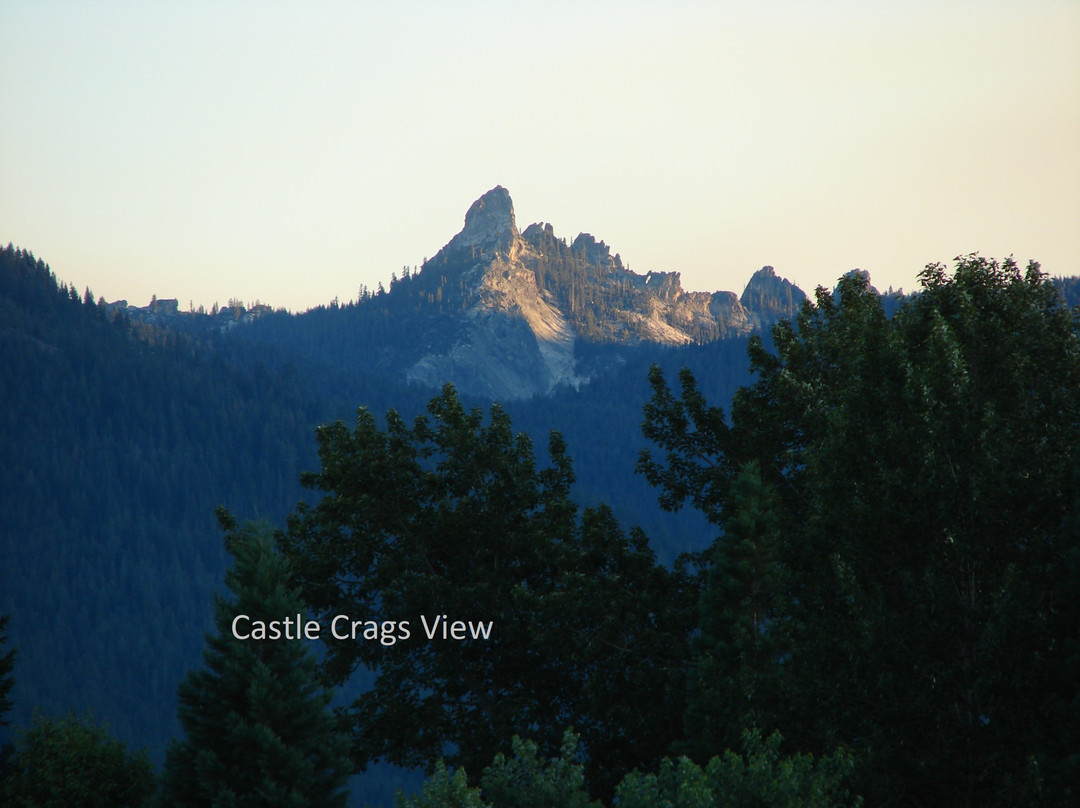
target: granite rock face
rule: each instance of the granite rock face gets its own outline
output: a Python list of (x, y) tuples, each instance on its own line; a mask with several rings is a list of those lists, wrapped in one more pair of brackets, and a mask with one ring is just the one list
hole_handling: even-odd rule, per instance
[[(652, 272), (642, 275), (629, 271), (604, 242), (585, 232), (569, 243), (556, 237), (550, 224), (536, 223), (519, 232), (510, 193), (498, 185), (471, 204), (462, 229), (421, 270), (435, 275), (458, 322), (451, 338), (432, 347), (405, 370), (406, 379), (434, 389), (449, 380), (465, 392), (497, 399), (514, 399), (546, 394), (562, 385), (578, 385), (590, 379), (575, 362), (575, 344), (581, 340), (633, 345), (645, 342), (680, 345), (747, 334), (770, 323), (771, 314), (749, 308), (746, 301), (768, 295), (776, 284), (759, 271), (741, 299), (731, 292), (685, 292), (678, 272)], [(776, 280), (785, 295), (802, 294), (786, 281)]]
[(423, 269), (457, 278), (455, 307), (461, 310), (462, 326), (455, 341), (421, 357), (406, 372), (406, 379), (434, 388), (450, 380), (462, 391), (495, 399), (513, 399), (548, 393), (559, 385), (577, 385), (583, 380), (574, 374), (574, 334), (554, 301), (540, 287), (531, 264), (539, 258), (518, 231), (510, 194), (499, 185), (473, 203), (466, 215), (464, 227)]
[(794, 314), (805, 295), (767, 266), (753, 275), (740, 297), (730, 291), (684, 291), (677, 271), (631, 272), (605, 242), (586, 232), (570, 240), (558, 237), (550, 223), (534, 223), (519, 232), (511, 195), (498, 185), (471, 204), (460, 230), (419, 271), (392, 278), (390, 288), (342, 307), (335, 303), (289, 320), (261, 303), (246, 308), (237, 302), (208, 313), (180, 310), (177, 299), (155, 299), (146, 307), (129, 306), (124, 300), (106, 305), (108, 312), (144, 322), (200, 335), (252, 328), (273, 343), (296, 335), (305, 345), (329, 345), (319, 360), (374, 372), (436, 390), (449, 381), (465, 393), (493, 400), (509, 400), (548, 395), (562, 386), (578, 387), (622, 362), (636, 346), (655, 344), (678, 346), (743, 336)]
[(257, 339), (294, 349), (300, 343), (321, 361), (353, 371), (370, 370), (388, 379), (408, 381), (435, 391), (449, 381), (464, 393), (493, 400), (508, 400), (547, 395), (564, 386), (578, 387), (624, 362), (638, 346), (702, 344), (748, 334), (794, 314), (806, 295), (767, 266), (754, 274), (740, 297), (730, 291), (684, 291), (677, 271), (631, 272), (605, 242), (586, 232), (570, 240), (558, 237), (550, 224), (539, 222), (518, 230), (512, 198), (506, 188), (497, 185), (470, 205), (460, 230), (418, 271), (392, 277), (389, 290), (361, 294), (357, 301), (340, 307), (337, 301), (295, 317), (257, 303), (246, 308), (237, 301), (209, 312), (181, 311), (177, 299), (155, 299), (146, 307), (128, 306), (125, 300), (105, 305), (110, 314), (199, 335), (251, 330)]
[(454, 252), (470, 251), (480, 256), (498, 253), (509, 253), (520, 237), (516, 224), (512, 201), (508, 191), (501, 186), (496, 186), (474, 202), (467, 211), (463, 228), (443, 249)]
[(764, 329), (781, 319), (791, 319), (796, 315), (806, 297), (805, 293), (787, 279), (779, 277), (772, 266), (764, 266), (753, 275), (747, 284), (740, 299), (743, 307), (749, 314), (754, 328)]

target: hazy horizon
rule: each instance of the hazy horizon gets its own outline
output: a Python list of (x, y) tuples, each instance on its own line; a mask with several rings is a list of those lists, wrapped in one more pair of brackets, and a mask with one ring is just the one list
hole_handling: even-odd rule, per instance
[(64, 280), (108, 299), (143, 305), (154, 295), (208, 307), (235, 297), (299, 311), (338, 298), (344, 301), (435, 254), (460, 228), (470, 202), (497, 184), (511, 191), (519, 227), (545, 220), (568, 241), (584, 230), (605, 241), (635, 271), (679, 271), (685, 289), (737, 291), (764, 264), (808, 291), (857, 267), (869, 271), (876, 287), (912, 289), (923, 265), (968, 253), (1037, 260), (1053, 275), (1080, 274), (1080, 6), (1061, 0), (1033, 2), (735, 3), (439, 4), (287, 3), (174, 4), (0, 2), (0, 21), (7, 35), (0, 57), (0, 97), (9, 113), (0, 135), (0, 240), (33, 251)]

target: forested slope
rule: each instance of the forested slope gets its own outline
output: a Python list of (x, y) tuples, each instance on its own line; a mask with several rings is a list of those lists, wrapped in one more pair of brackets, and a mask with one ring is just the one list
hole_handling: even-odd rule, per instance
[(223, 358), (221, 347), (108, 317), (91, 298), (59, 283), (42, 261), (10, 247), (0, 252), (0, 487), (4, 512), (0, 518), (0, 613), (11, 614), (10, 643), (19, 650), (13, 722), (25, 725), (36, 706), (50, 713), (91, 710), (109, 720), (120, 739), (158, 751), (173, 729), (176, 682), (199, 656), (209, 622), (211, 593), (219, 587), (225, 560), (212, 510), (221, 503), (247, 517), (277, 520), (296, 502), (298, 471), (312, 463), (311, 433), (317, 411), (285, 370)]
[[(410, 424), (431, 394), (358, 369), (366, 344), (360, 307), (331, 306), (301, 318), (277, 313), (263, 322), (284, 326), (279, 341), (248, 339), (244, 330), (179, 332), (129, 320), (58, 280), (41, 260), (9, 245), (0, 257), (0, 615), (10, 615), (6, 648), (16, 649), (13, 725), (27, 727), (35, 706), (50, 714), (92, 711), (129, 745), (149, 748), (156, 763), (176, 727), (176, 689), (187, 670), (200, 665), (205, 632), (211, 629), (212, 593), (221, 589), (227, 559), (213, 509), (222, 503), (239, 519), (257, 518), (280, 528), (299, 499), (318, 500), (320, 492), (300, 490), (298, 475), (318, 468), (315, 426), (339, 419), (354, 425), (358, 406), (368, 407), (381, 426), (391, 406)], [(833, 454), (821, 454), (812, 479), (842, 491), (857, 490), (902, 452), (888, 432), (936, 423), (936, 404), (913, 421), (907, 411), (938, 389), (935, 361), (950, 362), (956, 390), (966, 390), (977, 364), (983, 381), (997, 379), (998, 354), (971, 340), (972, 359), (955, 350), (927, 354), (929, 383), (868, 409), (863, 388), (885, 397), (885, 386), (870, 383), (882, 362), (866, 360), (894, 311), (927, 312), (929, 334), (982, 324), (982, 307), (956, 314), (930, 296), (923, 305), (880, 298), (859, 273), (846, 275), (834, 304), (824, 291), (798, 324), (754, 348), (759, 382), (743, 391), (735, 409), (726, 409), (737, 388), (751, 383), (745, 338), (684, 347), (580, 343), (578, 359), (596, 370), (593, 383), (506, 405), (514, 430), (529, 433), (543, 466), (549, 430), (562, 432), (577, 481), (570, 496), (582, 506), (608, 502), (623, 530), (638, 523), (665, 565), (680, 553), (714, 547), (693, 586), (709, 586), (716, 575), (744, 575), (746, 558), (732, 557), (732, 570), (718, 569), (718, 535), (731, 527), (757, 483), (743, 460), (773, 473), (766, 487), (791, 498), (793, 477), (776, 463), (807, 474), (791, 453), (808, 432), (801, 418), (836, 418), (840, 429), (814, 428)], [(719, 730), (688, 725), (684, 746), (706, 755), (736, 744), (739, 732), (754, 721), (781, 727), (798, 750), (827, 754), (838, 741), (864, 746), (866, 711), (840, 709), (806, 722), (805, 701), (787, 704), (788, 692), (815, 693), (843, 675), (868, 693), (881, 686), (844, 644), (850, 636), (795, 609), (845, 568), (836, 553), (802, 578), (800, 599), (764, 604), (775, 626), (804, 632), (785, 654), (802, 653), (805, 676), (760, 654), (733, 668), (728, 690), (686, 694), (712, 710), (748, 682), (769, 698)], [(955, 731), (981, 737), (1021, 796), (1044, 786), (1061, 796), (1072, 735), (1054, 718), (1075, 713), (1077, 703), (1065, 669), (1076, 662), (1074, 634), (1039, 661), (1040, 680), (1054, 685), (1046, 700), (1003, 693), (990, 669), (986, 693), (1009, 704), (1017, 732), (966, 725)], [(900, 513), (882, 528), (871, 518), (883, 505), (868, 501), (851, 512), (873, 528), (853, 530), (839, 515), (854, 506), (844, 496), (809, 488), (787, 504), (782, 563), (794, 570), (821, 544), (851, 531), (855, 561), (876, 570), (858, 542), (920, 521)], [(1004, 656), (1019, 688), (1030, 690), (1032, 660), (1076, 621), (1060, 600), (1064, 580), (1077, 574), (1052, 543), (1044, 545), (1050, 607), (1024, 641)], [(949, 749), (939, 749), (938, 781), (910, 772), (930, 765), (906, 742), (863, 752), (859, 781), (869, 794), (903, 782), (923, 796), (945, 793)], [(1009, 317), (1023, 311), (1029, 286), (1065, 333), (1066, 318), (1037, 273), (1022, 282), (1003, 271), (975, 284), (979, 306), (999, 303)], [(1006, 418), (996, 404), (986, 410), (986, 430), (1004, 424), (999, 450), (972, 468), (993, 471), (1008, 458), (1041, 457), (1030, 419)], [(1027, 490), (1043, 476), (1060, 488), (1045, 535), (1075, 541), (1074, 485), (1038, 466), (1014, 478)], [(690, 453), (674, 477), (652, 476), (660, 491), (636, 473), (646, 409), (657, 444)], [(796, 368), (816, 329), (827, 336), (828, 360), (806, 353), (809, 383), (791, 388), (772, 351)], [(1039, 366), (1042, 381), (1055, 379), (1067, 362), (1025, 342), (1007, 356), (1030, 357), (999, 370)], [(880, 721), (869, 728), (881, 739), (903, 723), (914, 737), (947, 714), (934, 691), (917, 721)], [(692, 396), (668, 397), (657, 382), (685, 365), (697, 380)], [(996, 789), (998, 775), (969, 756), (960, 760), (980, 795)], [(859, 390), (833, 408), (798, 398), (834, 384)], [(703, 511), (661, 512), (656, 497), (679, 492)], [(867, 640), (894, 673), (890, 628)], [(939, 458), (929, 441), (928, 469), (956, 475), (958, 453)], [(717, 647), (761, 634), (725, 638), (726, 623), (713, 621), (705, 640)], [(1057, 403), (1073, 401), (1075, 378), (1062, 376), (1060, 385), (1045, 383)], [(1001, 595), (1030, 572), (1018, 561), (999, 578)], [(703, 401), (724, 407), (738, 427), (729, 433)], [(833, 474), (862, 457), (871, 465), (852, 471), (853, 487)], [(716, 664), (713, 645), (698, 645), (695, 667)], [(949, 441), (969, 429), (960, 400)], [(942, 576), (932, 608), (947, 608), (948, 576)], [(1032, 308), (1026, 326), (1001, 333), (1025, 335), (1046, 313)], [(1018, 400), (1040, 402), (1041, 390), (1015, 385)], [(887, 615), (924, 607), (905, 594)], [(952, 287), (939, 272), (936, 295), (948, 304)], [(977, 387), (982, 402), (1002, 393), (988, 382)], [(921, 508), (942, 495), (939, 485), (915, 503)], [(822, 497), (809, 519), (802, 512), (811, 494)], [(942, 671), (959, 676), (953, 661), (933, 658)], [(878, 711), (908, 709), (877, 696)], [(1077, 286), (1066, 278), (1056, 285), (1071, 299)], [(878, 449), (863, 456), (856, 448), (872, 437)], [(923, 674), (913, 674), (904, 684), (919, 693)], [(997, 647), (991, 631), (978, 654)], [(461, 397), (466, 409), (492, 403)], [(902, 362), (885, 381), (904, 379)], [(871, 328), (850, 314), (865, 309)], [(1010, 620), (1026, 611), (1000, 608)], [(716, 609), (744, 609), (718, 599)], [(666, 438), (655, 430), (671, 418)], [(1042, 713), (1025, 719), (1032, 702)], [(880, 423), (887, 405), (899, 409)]]
[[(204, 633), (212, 626), (212, 593), (221, 590), (227, 558), (213, 511), (221, 503), (240, 518), (263, 519), (277, 527), (302, 496), (298, 475), (317, 466), (315, 426), (339, 418), (351, 423), (360, 404), (382, 417), (393, 406), (409, 419), (424, 408), (429, 391), (389, 383), (377, 374), (350, 372), (347, 366), (301, 360), (306, 349), (290, 353), (244, 339), (242, 334), (184, 333), (137, 322), (96, 304), (89, 289), (81, 293), (57, 279), (46, 264), (28, 252), (10, 247), (0, 251), (0, 586), (0, 614), (11, 615), (8, 646), (18, 651), (11, 723), (26, 727), (36, 707), (51, 715), (92, 710), (124, 743), (149, 749), (155, 762), (176, 730), (176, 686), (187, 671), (200, 664)], [(641, 445), (641, 409), (648, 395), (647, 366), (654, 360), (675, 368), (685, 360), (705, 374), (731, 365), (732, 375), (715, 389), (722, 396), (745, 377), (745, 345), (742, 341), (699, 348), (689, 354), (659, 347), (596, 357), (612, 367), (598, 386), (564, 390), (552, 400), (515, 402), (510, 409), (517, 430), (528, 431), (541, 451), (552, 428), (566, 433), (578, 480), (574, 495), (589, 504), (607, 500), (624, 523), (641, 523), (664, 559), (711, 541), (711, 531), (695, 514), (664, 514), (632, 468)], [(322, 316), (337, 329), (352, 326), (352, 312), (327, 308)]]

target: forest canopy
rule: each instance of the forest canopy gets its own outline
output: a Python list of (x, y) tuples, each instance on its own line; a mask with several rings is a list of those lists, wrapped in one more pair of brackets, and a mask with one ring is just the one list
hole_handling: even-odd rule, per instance
[(978, 805), (1068, 804), (1076, 797), (1080, 650), (1075, 594), (1079, 582), (1080, 344), (1077, 319), (1039, 268), (971, 256), (959, 259), (951, 275), (939, 264), (921, 273), (922, 289), (888, 318), (864, 274), (849, 274), (832, 293), (820, 288), (793, 323), (781, 322), (773, 331), (773, 352), (754, 339), (750, 351), (757, 382), (736, 393), (729, 416), (705, 402), (691, 373), (681, 373), (677, 395), (656, 370), (644, 430), (660, 449), (642, 453), (640, 467), (671, 509), (690, 501), (722, 531), (703, 561), (702, 611), (688, 698), (688, 749), (705, 756), (731, 745), (743, 725), (780, 730), (796, 750), (821, 753), (843, 743), (857, 755), (856, 788), (871, 804)]
[(537, 470), (530, 440), (514, 434), (505, 411), (465, 411), (449, 386), (410, 427), (391, 410), (385, 430), (363, 409), (352, 432), (340, 422), (319, 431), (321, 470), (304, 479), (323, 499), (296, 511), (280, 541), (307, 599), (324, 618), (341, 610), (383, 618), (401, 614), (482, 612), (495, 620), (497, 643), (331, 645), (323, 671), (338, 682), (360, 665), (379, 668), (375, 688), (350, 711), (358, 763), (380, 757), (430, 766), (441, 756), (475, 774), (512, 735), (537, 738), (542, 755), (556, 755), (564, 728), (579, 730), (590, 793), (605, 798), (631, 768), (654, 771), (662, 755), (684, 754), (701, 764), (741, 746), (746, 732), (783, 733), (786, 754), (852, 754), (852, 788), (874, 805), (978, 805), (1066, 804), (1075, 796), (1078, 644), (1075, 593), (1080, 553), (1080, 343), (1077, 318), (1038, 267), (967, 256), (951, 271), (933, 264), (921, 274), (922, 288), (888, 315), (864, 273), (850, 273), (830, 292), (820, 287), (795, 320), (774, 327), (771, 349), (758, 337), (749, 346), (756, 382), (737, 391), (729, 414), (707, 402), (690, 370), (680, 373), (677, 393), (654, 367), (643, 431), (657, 448), (642, 452), (638, 466), (670, 510), (690, 502), (716, 526), (712, 547), (669, 570), (656, 564), (643, 537), (624, 532), (605, 508), (579, 511), (569, 498), (572, 470), (562, 439), (552, 434), (549, 467)]
[[(654, 765), (678, 737), (693, 586), (682, 573), (659, 566), (643, 534), (624, 532), (607, 507), (579, 510), (569, 496), (574, 473), (561, 436), (552, 432), (548, 447), (550, 465), (538, 469), (530, 438), (514, 431), (502, 408), (466, 410), (449, 385), (410, 426), (393, 410), (380, 430), (372, 413), (361, 408), (354, 430), (339, 422), (318, 430), (321, 471), (305, 476), (304, 483), (324, 494), (315, 507), (300, 506), (279, 541), (306, 600), (324, 622), (342, 614), (384, 625), (411, 622), (410, 637), (390, 643), (329, 639), (324, 669), (328, 683), (341, 683), (360, 665), (377, 671), (374, 689), (357, 700), (350, 710), (356, 760), (362, 766), (381, 757), (399, 764), (432, 767), (441, 755), (477, 774), (515, 733), (535, 740), (545, 755), (558, 752), (564, 729), (574, 726), (588, 751), (588, 774), (593, 785), (607, 793), (630, 769)], [(431, 642), (424, 635), (428, 622), (441, 617), (443, 623), (460, 620), (491, 625), (488, 636)]]
[[(27, 709), (45, 696), (129, 706), (106, 716), (124, 742), (160, 741), (160, 712), (170, 712), (227, 551), (199, 516), (221, 501), (257, 513), (283, 514), (297, 500), (296, 469), (318, 467), (302, 477), (310, 497), (272, 538), (257, 530), (283, 601), (254, 622), (314, 610), (328, 646), (282, 668), (318, 709), (302, 709), (304, 749), (330, 750), (355, 771), (381, 760), (425, 768), (432, 778), (411, 804), (526, 805), (547, 795), (558, 804), (696, 804), (723, 799), (771, 805), (974, 805), (1073, 805), (1080, 780), (1080, 395), (1079, 320), (1040, 269), (971, 256), (925, 269), (919, 294), (882, 298), (858, 272), (807, 300), (797, 317), (748, 342), (752, 377), (733, 358), (747, 342), (636, 354), (604, 387), (524, 403), (476, 408), (449, 387), (422, 409), (427, 393), (365, 381), (338, 394), (336, 410), (316, 402), (337, 379), (316, 364), (287, 368), (258, 346), (177, 334), (115, 316), (57, 280), (40, 260), (0, 250), (4, 401), (0, 473), (7, 498), (6, 622), (0, 616), (0, 723), (30, 726), (0, 758), (7, 796), (30, 789), (40, 754), (79, 755), (81, 772), (116, 783), (131, 775), (139, 801), (150, 797), (154, 753), (127, 755), (92, 718), (30, 722)], [(242, 736), (211, 687), (181, 689), (183, 731), (203, 745)], [(651, 496), (681, 514), (670, 536), (627, 526)], [(247, 682), (235, 642), (220, 665), (224, 685)], [(351, 702), (329, 721), (321, 686), (343, 684)], [(381, 419), (362, 407), (352, 425), (328, 422), (358, 401), (392, 409)], [(643, 392), (650, 385), (638, 479), (631, 475)], [(46, 649), (27, 629), (62, 613)], [(342, 614), (363, 636), (338, 641), (330, 624)], [(297, 705), (284, 698), (259, 696), (276, 716)], [(138, 631), (115, 631), (135, 613), (147, 621)], [(283, 775), (289, 768), (260, 753), (257, 763)], [(264, 749), (277, 749), (273, 731), (259, 724)], [(172, 785), (200, 780), (180, 773), (174, 751)], [(252, 631), (239, 651), (267, 643)], [(224, 638), (234, 623), (204, 623)], [(669, 369), (644, 371), (653, 355)], [(244, 577), (239, 559), (227, 582)]]

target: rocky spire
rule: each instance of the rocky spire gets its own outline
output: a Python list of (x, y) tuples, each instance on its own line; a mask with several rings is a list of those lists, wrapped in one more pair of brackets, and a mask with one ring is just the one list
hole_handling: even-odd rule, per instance
[(496, 186), (474, 202), (466, 213), (464, 227), (449, 243), (445, 249), (452, 250), (472, 249), (478, 254), (493, 252), (508, 252), (512, 246), (520, 237), (516, 224), (512, 200), (507, 190), (501, 186)]
[(790, 319), (795, 317), (806, 295), (795, 285), (785, 278), (778, 276), (772, 266), (764, 266), (753, 275), (747, 284), (739, 302), (751, 313), (751, 318), (755, 327), (764, 330), (780, 319)]

